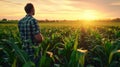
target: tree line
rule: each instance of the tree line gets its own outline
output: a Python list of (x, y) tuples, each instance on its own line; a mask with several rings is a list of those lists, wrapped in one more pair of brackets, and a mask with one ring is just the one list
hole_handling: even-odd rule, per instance
[[(46, 19), (44, 20), (39, 20), (37, 21), (41, 23), (42, 21), (43, 23), (46, 22), (83, 22), (85, 20), (50, 20)], [(120, 18), (117, 18), (113, 19), (108, 19), (102, 20), (104, 19), (100, 20), (93, 20), (91, 21), (98, 22), (120, 22)], [(19, 21), (17, 20), (9, 20), (5, 18), (4, 17), (1, 21), (0, 19), (0, 23), (17, 23)]]

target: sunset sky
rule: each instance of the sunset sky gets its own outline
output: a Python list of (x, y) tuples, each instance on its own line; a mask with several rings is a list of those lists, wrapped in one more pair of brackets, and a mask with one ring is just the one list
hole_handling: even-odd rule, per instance
[(30, 2), (34, 4), (36, 11), (35, 15), (34, 17), (40, 20), (43, 19), (48, 19), (52, 20), (54, 19), (59, 20), (66, 19), (70, 20), (87, 19), (104, 19), (120, 17), (120, 0), (0, 0), (0, 19), (6, 18), (11, 20), (12, 19), (18, 20), (25, 16), (26, 15), (24, 9), (24, 5), (25, 7), (26, 3), (30, 3)]

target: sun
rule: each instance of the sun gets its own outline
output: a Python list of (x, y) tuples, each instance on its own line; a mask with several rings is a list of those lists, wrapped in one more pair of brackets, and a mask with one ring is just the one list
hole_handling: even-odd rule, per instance
[(91, 20), (95, 20), (99, 18), (98, 12), (94, 10), (85, 10), (84, 12), (83, 10), (82, 17), (83, 20), (89, 20), (87, 21)]

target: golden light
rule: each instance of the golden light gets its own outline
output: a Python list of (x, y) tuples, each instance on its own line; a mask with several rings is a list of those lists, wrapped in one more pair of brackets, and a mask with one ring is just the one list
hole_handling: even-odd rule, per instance
[(86, 27), (87, 26), (92, 26), (96, 24), (96, 23), (98, 23), (93, 20), (98, 20), (104, 17), (103, 13), (96, 10), (91, 10), (87, 9), (89, 10), (83, 10), (85, 11), (81, 12), (80, 18), (83, 20), (83, 24), (82, 25)]
[(100, 16), (98, 12), (94, 10), (85, 10), (84, 12), (83, 10), (82, 19), (87, 21), (99, 19), (100, 17), (98, 16)]

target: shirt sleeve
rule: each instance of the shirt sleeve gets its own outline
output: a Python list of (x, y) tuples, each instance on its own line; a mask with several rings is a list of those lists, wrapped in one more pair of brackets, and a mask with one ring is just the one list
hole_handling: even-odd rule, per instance
[(31, 30), (33, 35), (35, 35), (39, 33), (40, 33), (40, 31), (37, 21), (34, 19), (32, 19), (31, 24)]

